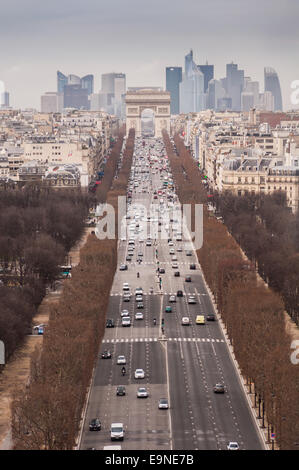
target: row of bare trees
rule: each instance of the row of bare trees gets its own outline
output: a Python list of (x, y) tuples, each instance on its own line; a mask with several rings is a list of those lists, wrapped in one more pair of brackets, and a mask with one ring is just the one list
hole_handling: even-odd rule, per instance
[(117, 139), (112, 148), (110, 155), (106, 164), (105, 169), (104, 176), (97, 188), (96, 192), (96, 196), (97, 202), (102, 203), (106, 201), (107, 192), (108, 192), (111, 186), (117, 170), (119, 162), (124, 139), (125, 130), (123, 126), (118, 133)]
[[(25, 449), (68, 450), (73, 448), (78, 434), (82, 411), (100, 343), (104, 333), (109, 296), (117, 263), (117, 239), (98, 240), (93, 233), (80, 253), (80, 263), (72, 272), (72, 278), (67, 280), (58, 305), (52, 308), (49, 325), (45, 333), (42, 351), (33, 355), (31, 369), (31, 380), (26, 393), (15, 397), (12, 409), (13, 413), (12, 426), (15, 449)], [(116, 181), (114, 180), (112, 188), (106, 193), (105, 200), (115, 205), (117, 221), (117, 195), (126, 195), (126, 188), (131, 166), (134, 143), (134, 131), (129, 136), (123, 158), (123, 163)]]
[[(254, 264), (245, 260), (238, 244), (228, 232), (226, 226), (215, 219), (204, 209), (204, 239), (203, 246), (197, 253), (208, 284), (213, 293), (220, 314), (226, 326), (229, 337), (242, 372), (254, 396), (262, 428), (268, 423), (268, 439), (273, 431), (276, 435), (276, 441), (281, 449), (299, 449), (299, 366), (291, 361), (291, 348), (292, 339), (286, 331), (283, 302), (279, 296), (257, 279)], [(174, 140), (179, 157), (175, 153), (167, 134), (164, 134), (164, 140), (180, 198), (182, 203), (193, 201), (206, 202), (207, 194), (201, 182), (202, 176), (191, 156), (177, 135)], [(226, 198), (226, 203), (229, 211), (230, 204)]]
[(17, 188), (1, 187), (0, 193), (0, 338), (5, 344), (6, 362), (30, 329), (32, 319), (45, 293), (46, 285), (51, 283), (59, 276), (60, 270), (59, 265), (63, 264), (66, 254), (69, 249), (82, 234), (84, 227), (84, 220), (87, 216), (91, 198), (77, 190), (61, 191), (57, 192), (47, 186), (39, 184), (27, 184), (23, 189)]
[(226, 225), (243, 250), (255, 265), (260, 275), (269, 285), (273, 289), (282, 295), (286, 309), (293, 320), (299, 325), (299, 212), (293, 214), (287, 206), (285, 194), (280, 191), (270, 195), (260, 194), (247, 194), (243, 196), (236, 196), (230, 193), (214, 194), (214, 204), (223, 216)]

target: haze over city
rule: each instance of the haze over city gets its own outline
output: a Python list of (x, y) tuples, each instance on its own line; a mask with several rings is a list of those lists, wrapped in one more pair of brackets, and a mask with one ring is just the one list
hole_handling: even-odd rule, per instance
[(56, 91), (56, 70), (64, 70), (78, 75), (95, 74), (95, 92), (99, 91), (101, 74), (113, 71), (126, 73), (127, 86), (165, 86), (165, 67), (171, 65), (183, 66), (184, 56), (192, 47), (197, 64), (207, 61), (215, 66), (215, 78), (224, 77), (226, 64), (234, 61), (253, 79), (263, 84), (264, 66), (270, 66), (276, 70), (280, 79), (284, 109), (294, 108), (290, 101), (291, 82), (299, 78), (296, 56), (299, 45), (297, 20), (299, 15), (299, 3), (292, 0), (254, 0), (249, 2), (244, 0), (219, 0), (201, 1), (187, 0), (183, 2), (176, 0), (127, 1), (113, 0), (108, 2), (89, 0), (83, 2), (76, 0), (53, 1), (47, 3), (36, 0), (12, 1), (2, 0), (1, 5), (1, 27), (0, 31), (1, 51), (0, 79), (4, 81), (11, 98), (11, 106), (16, 107), (31, 107), (40, 108), (40, 96), (45, 90)]
[[(294, 0), (51, 0), (0, 0), (0, 450), (37, 450), (106, 451), (94, 453), (84, 452), (84, 462), (96, 456), (96, 465), (118, 465), (143, 470), (150, 465), (200, 465), (223, 462), (223, 451), (253, 451), (252, 462), (266, 455), (262, 451), (299, 450), (299, 77), (297, 65), (299, 2)], [(287, 453), (267, 451), (267, 460), (276, 459)]]

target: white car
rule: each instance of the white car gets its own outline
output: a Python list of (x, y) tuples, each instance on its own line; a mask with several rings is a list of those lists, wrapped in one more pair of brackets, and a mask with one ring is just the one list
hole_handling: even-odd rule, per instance
[(172, 263), (172, 267), (173, 269), (177, 269), (178, 267), (178, 263)]
[(237, 442), (229, 442), (229, 444), (227, 446), (227, 450), (239, 450), (239, 446)]
[(122, 310), (121, 313), (121, 317), (125, 317), (129, 316), (129, 311), (127, 310)]
[(140, 387), (139, 389), (138, 387), (137, 393), (137, 397), (140, 398), (147, 398), (148, 396), (148, 392), (146, 388), (144, 387)]
[(139, 288), (136, 288), (135, 291), (135, 295), (143, 295), (143, 290), (140, 286)]
[(190, 325), (190, 321), (189, 317), (183, 317), (181, 321), (181, 324), (184, 325)]
[(158, 408), (161, 409), (168, 409), (169, 407), (168, 400), (165, 398), (161, 398), (159, 401)]
[(136, 380), (137, 379), (141, 379), (145, 378), (145, 373), (143, 369), (136, 369), (135, 372), (134, 376)]
[(117, 357), (117, 364), (126, 364), (126, 360), (125, 356), (121, 355)]
[(170, 246), (174, 246), (173, 242), (171, 241), (169, 241), (168, 244)]
[(129, 291), (130, 289), (130, 287), (128, 283), (123, 283), (123, 291)]
[(196, 304), (196, 300), (195, 296), (191, 295), (192, 296), (189, 296), (188, 300), (188, 304)]
[(126, 302), (130, 301), (131, 297), (131, 294), (129, 293), (125, 293), (123, 296), (123, 300)]
[(142, 312), (136, 312), (135, 317), (136, 320), (143, 320), (144, 316)]

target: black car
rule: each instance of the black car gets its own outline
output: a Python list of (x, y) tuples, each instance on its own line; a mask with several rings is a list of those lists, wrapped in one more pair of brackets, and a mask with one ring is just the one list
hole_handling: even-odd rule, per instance
[(100, 431), (101, 429), (101, 423), (99, 419), (97, 418), (95, 418), (91, 420), (89, 424), (89, 430), (92, 431)]
[(178, 290), (177, 293), (177, 297), (183, 297), (183, 291), (182, 290)]
[(114, 327), (114, 321), (112, 319), (108, 319), (106, 323), (106, 328), (110, 328)]
[(159, 268), (159, 272), (160, 274), (164, 274), (165, 273), (165, 269), (163, 268)]
[(117, 396), (122, 396), (126, 395), (126, 391), (125, 386), (120, 385), (122, 386), (117, 386), (116, 393)]
[(180, 277), (180, 273), (181, 272), (177, 271), (175, 272), (174, 273), (175, 278), (176, 277)]
[(192, 270), (196, 270), (196, 265), (194, 264), (190, 264), (189, 268)]
[(215, 315), (213, 314), (208, 314), (206, 317), (207, 320), (210, 321), (215, 321)]
[(111, 356), (111, 352), (107, 350), (105, 350), (102, 354), (102, 359), (109, 359), (113, 356)]
[(186, 276), (185, 278), (185, 282), (191, 282), (191, 276)]

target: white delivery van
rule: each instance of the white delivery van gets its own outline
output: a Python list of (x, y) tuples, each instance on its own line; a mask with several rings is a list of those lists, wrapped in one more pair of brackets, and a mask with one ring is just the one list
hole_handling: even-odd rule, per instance
[(111, 426), (111, 440), (123, 440), (124, 438), (124, 428), (123, 423), (112, 423)]

